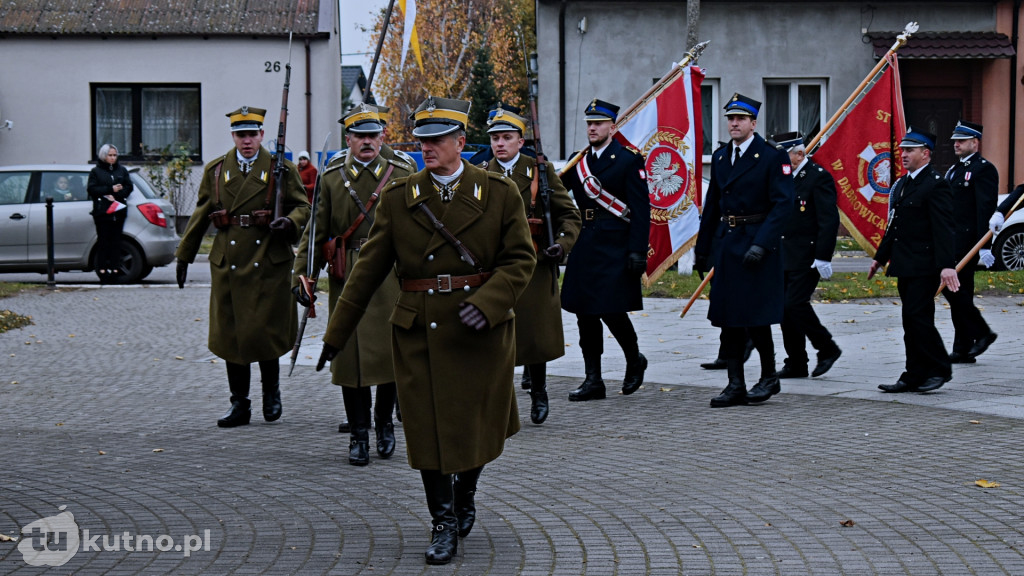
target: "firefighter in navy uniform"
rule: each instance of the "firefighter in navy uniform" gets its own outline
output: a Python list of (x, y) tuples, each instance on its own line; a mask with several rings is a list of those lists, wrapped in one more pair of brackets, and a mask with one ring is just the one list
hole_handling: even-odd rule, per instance
[(569, 397), (570, 402), (605, 398), (606, 392), (601, 372), (601, 359), (604, 343), (602, 322), (607, 326), (625, 354), (626, 368), (622, 389), (623, 394), (633, 394), (642, 384), (648, 360), (640, 353), (637, 336), (627, 313), (643, 309), (640, 278), (646, 269), (649, 242), (650, 208), (643, 155), (628, 149), (614, 139), (618, 107), (595, 98), (584, 110), (590, 148), (579, 163), (562, 176), (563, 185), (572, 192), (582, 217), (582, 230), (568, 260), (562, 287), (562, 308), (576, 314), (586, 375), (585, 380)]
[(290, 290), (290, 280), (294, 257), (291, 246), (309, 217), (310, 207), (296, 166), (287, 160), (283, 176), (283, 213), (272, 219), (275, 187), (273, 157), (262, 145), (265, 110), (249, 107), (243, 107), (228, 114), (235, 148), (205, 166), (196, 206), (176, 252), (178, 286), (183, 289), (186, 280), (188, 264), (192, 262), (211, 223), (218, 228), (209, 256), (211, 273), (209, 349), (225, 361), (231, 396), (231, 408), (217, 422), (218, 426), (229, 427), (249, 424), (251, 415), (249, 394), (252, 362), (258, 362), (261, 374), (263, 397), (263, 414), (266, 422), (280, 419), (282, 411), (279, 383), (279, 358), (292, 348), (298, 325), (296, 310)]
[(816, 377), (825, 374), (840, 356), (841, 351), (829, 332), (821, 323), (809, 301), (820, 278), (829, 279), (832, 274), (831, 260), (834, 252), (839, 224), (836, 183), (830, 173), (807, 157), (802, 135), (797, 131), (771, 137), (789, 156), (794, 178), (794, 208), (784, 228), (782, 243), (785, 283), (785, 305), (781, 329), (787, 357), (778, 373), (778, 378), (799, 378), (808, 376), (807, 339), (817, 351), (817, 363), (810, 375)]
[[(982, 136), (983, 125), (967, 122), (958, 122), (951, 137), (959, 161), (949, 168), (945, 176), (953, 191), (953, 215), (955, 222), (955, 255), (957, 262), (964, 258), (987, 231), (989, 216), (997, 209), (999, 176), (996, 167), (978, 153), (979, 141)], [(988, 243), (958, 274), (961, 289), (955, 293), (944, 289), (943, 294), (949, 303), (954, 332), (954, 337), (950, 359), (951, 363), (975, 363), (977, 356), (986, 351), (996, 338), (974, 303), (974, 273), (979, 263), (988, 268), (994, 264), (995, 259)]]
[[(721, 394), (711, 400), (711, 407), (724, 407), (764, 401), (781, 390), (776, 372), (771, 326), (782, 321), (785, 301), (784, 274), (780, 245), (782, 233), (793, 207), (793, 188), (792, 167), (786, 154), (770, 145), (755, 131), (760, 102), (736, 93), (724, 108), (731, 140), (713, 153), (711, 175), (695, 249), (695, 270), (708, 271), (713, 264), (715, 271), (711, 284), (708, 318), (714, 326), (721, 328), (722, 350), (727, 364), (728, 384)], [(748, 334), (758, 351), (761, 363), (761, 379), (747, 392), (742, 359)]]
[(549, 409), (546, 388), (546, 362), (559, 358), (565, 353), (559, 293), (553, 272), (573, 246), (580, 232), (580, 214), (551, 164), (546, 162), (548, 184), (551, 188), (550, 211), (555, 242), (549, 245), (543, 203), (540, 197), (540, 181), (535, 158), (522, 153), (526, 120), (514, 111), (505, 109), (499, 102), (489, 113), (488, 130), (493, 158), (480, 164), (489, 171), (501, 173), (515, 182), (522, 196), (537, 253), (538, 262), (530, 282), (516, 304), (516, 365), (522, 365), (530, 383), (531, 421), (539, 425), (546, 419)]

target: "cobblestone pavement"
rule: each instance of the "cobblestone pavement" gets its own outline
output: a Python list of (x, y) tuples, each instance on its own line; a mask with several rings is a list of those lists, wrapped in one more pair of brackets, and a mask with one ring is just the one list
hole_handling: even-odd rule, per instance
[[(0, 335), (0, 534), (21, 539), (21, 528), (66, 506), (85, 541), (67, 563), (54, 568), (27, 566), (18, 541), (0, 541), (0, 574), (531, 574), (724, 574), (1024, 574), (1022, 394), (1019, 366), (1021, 299), (982, 300), (999, 340), (975, 365), (956, 366), (954, 380), (933, 394), (885, 396), (874, 389), (897, 378), (903, 363), (899, 308), (890, 302), (816, 306), (845, 353), (826, 377), (783, 382), (783, 393), (763, 405), (711, 410), (707, 401), (724, 385), (725, 375), (696, 367), (717, 355), (717, 332), (705, 321), (706, 303), (699, 303), (686, 319), (678, 319), (679, 301), (647, 300), (647, 311), (633, 315), (650, 368), (644, 388), (629, 398), (612, 393), (607, 400), (572, 404), (565, 399), (582, 372), (572, 317), (566, 316), (567, 357), (551, 364), (551, 418), (541, 427), (528, 423), (526, 393), (517, 390), (525, 425), (480, 479), (478, 523), (450, 566), (428, 567), (422, 562), (430, 527), (418, 473), (407, 467), (400, 424), (396, 455), (361, 469), (347, 465), (347, 438), (335, 431), (342, 414), (341, 393), (311, 367), (325, 320), (310, 321), (310, 337), (294, 376), (283, 381), (283, 420), (227, 430), (215, 427), (228, 395), (223, 363), (214, 361), (205, 346), (208, 288), (145, 287), (39, 289), (4, 301), (0, 307), (31, 315), (36, 325)], [(614, 392), (624, 365), (614, 341), (608, 340), (604, 377)], [(936, 313), (947, 342), (951, 339), (948, 311)], [(171, 549), (164, 552), (147, 550), (143, 535)], [(748, 364), (748, 381), (757, 376), (757, 359)], [(985, 490), (974, 483), (983, 479), (1001, 484)], [(259, 414), (259, 385), (254, 381), (254, 402)], [(134, 551), (126, 551), (124, 534), (131, 536)]]

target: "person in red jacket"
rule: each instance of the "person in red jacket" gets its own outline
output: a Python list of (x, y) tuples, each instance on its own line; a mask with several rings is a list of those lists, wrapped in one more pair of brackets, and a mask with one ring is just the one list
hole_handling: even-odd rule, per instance
[(312, 203), (315, 184), (318, 173), (317, 168), (310, 162), (310, 156), (308, 151), (301, 151), (298, 155), (298, 164), (299, 174), (306, 192), (308, 201)]

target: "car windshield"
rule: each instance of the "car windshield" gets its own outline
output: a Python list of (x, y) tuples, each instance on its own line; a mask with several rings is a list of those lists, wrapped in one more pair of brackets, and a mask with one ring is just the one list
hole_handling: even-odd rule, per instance
[(161, 197), (152, 187), (150, 183), (142, 176), (136, 172), (132, 172), (131, 175), (132, 181), (136, 190), (143, 194), (148, 199), (157, 199)]

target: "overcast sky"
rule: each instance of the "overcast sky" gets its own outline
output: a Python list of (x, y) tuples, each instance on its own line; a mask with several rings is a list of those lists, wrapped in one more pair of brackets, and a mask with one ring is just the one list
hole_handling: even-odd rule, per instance
[[(372, 58), (372, 53), (377, 39), (371, 37), (370, 33), (365, 34), (358, 29), (363, 26), (368, 27), (372, 24), (374, 15), (387, 6), (389, 0), (338, 0), (341, 19), (342, 63), (346, 65), (354, 65), (363, 64), (364, 74), (369, 74)], [(365, 55), (353, 55), (358, 52), (372, 52)], [(398, 9), (397, 0), (394, 9)]]

